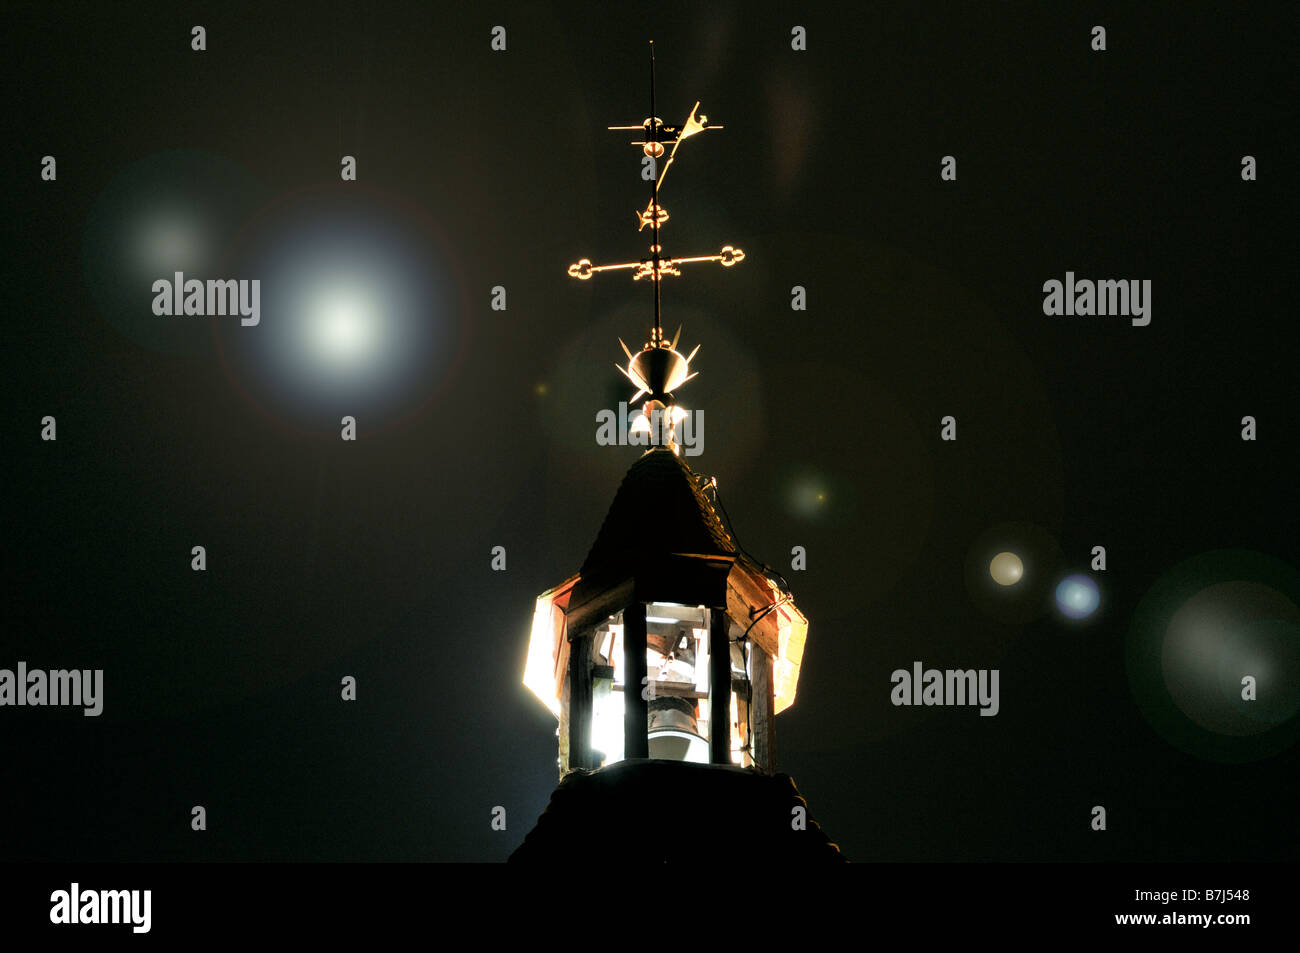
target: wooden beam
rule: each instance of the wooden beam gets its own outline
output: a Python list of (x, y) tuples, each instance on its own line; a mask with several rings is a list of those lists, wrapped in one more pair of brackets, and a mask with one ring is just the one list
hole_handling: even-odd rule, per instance
[[(655, 686), (656, 697), (674, 697), (697, 700), (709, 698), (709, 692), (695, 690), (693, 685), (686, 683), (669, 683), (661, 681), (656, 681)], [(623, 686), (615, 686), (612, 691), (623, 692)]]
[(590, 591), (579, 582), (571, 594), (566, 610), (566, 624), (571, 631), (595, 627), (601, 624), (609, 617), (625, 607), (633, 598), (635, 589), (634, 580), (630, 577), (622, 582), (605, 589), (595, 589)]
[(752, 674), (752, 707), (751, 711), (752, 725), (751, 751), (758, 769), (770, 774), (775, 772), (774, 709), (775, 701), (772, 658), (758, 646), (754, 644), (750, 663)]
[(749, 640), (775, 657), (779, 652), (778, 618), (775, 612), (763, 612), (780, 597), (771, 586), (764, 584), (738, 569), (729, 576), (727, 594), (727, 611), (743, 629), (749, 629)]
[(593, 768), (590, 743), (592, 718), (592, 631), (588, 630), (571, 639), (568, 673), (568, 713), (569, 739), (568, 752), (569, 768)]
[(710, 718), (709, 727), (710, 762), (714, 764), (731, 764), (730, 700), (731, 696), (731, 672), (729, 630), (729, 619), (724, 611), (710, 608), (709, 613)]
[(571, 768), (569, 752), (570, 733), (569, 706), (570, 683), (566, 667), (561, 689), (561, 701), (559, 717), (559, 729), (557, 733), (558, 743), (558, 759), (559, 775), (561, 779), (566, 775)]
[(627, 759), (648, 758), (648, 703), (643, 693), (647, 671), (646, 609), (644, 603), (634, 600), (623, 611), (625, 688), (624, 695), (624, 754)]

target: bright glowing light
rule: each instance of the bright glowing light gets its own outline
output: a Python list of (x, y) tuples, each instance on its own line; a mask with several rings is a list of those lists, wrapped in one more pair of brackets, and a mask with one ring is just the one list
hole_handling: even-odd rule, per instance
[(623, 722), (624, 718), (624, 692), (614, 691), (611, 681), (605, 678), (593, 679), (593, 701), (591, 746), (604, 765), (612, 764), (623, 760), (624, 754)]
[(256, 275), (261, 281), (261, 321), (256, 334), (217, 332), (228, 365), (254, 399), (314, 429), (342, 414), (365, 414), (373, 420), (415, 409), (453, 365), (456, 352), (454, 281), (442, 262), (438, 244), (419, 223), (372, 193), (348, 191), (328, 195), (310, 190), (277, 206), (243, 231), (232, 273)]
[(556, 675), (564, 631), (564, 612), (571, 590), (578, 580), (576, 575), (541, 595), (536, 599), (523, 684), (539, 698), (558, 719), (561, 710), (562, 680)]
[(380, 339), (379, 330), (380, 320), (372, 300), (363, 289), (353, 286), (342, 289), (327, 289), (319, 298), (306, 319), (309, 323), (308, 344), (318, 361), (341, 371), (366, 366), (372, 358)]
[(1098, 587), (1090, 577), (1080, 574), (1074, 574), (1065, 578), (1056, 588), (1056, 602), (1061, 612), (1068, 617), (1078, 619), (1084, 618), (1092, 614), (1099, 604), (1100, 599)]
[(994, 581), (1002, 586), (1010, 586), (1019, 582), (1023, 575), (1023, 564), (1019, 556), (1010, 552), (999, 552), (991, 561), (989, 567), (990, 574)]

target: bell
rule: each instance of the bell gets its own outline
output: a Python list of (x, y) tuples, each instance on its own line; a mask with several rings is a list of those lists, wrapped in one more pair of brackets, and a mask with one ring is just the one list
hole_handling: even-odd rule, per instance
[(657, 697), (650, 700), (648, 707), (648, 754), (651, 759), (708, 763), (709, 759), (708, 741), (699, 733), (694, 706), (687, 700), (674, 697)]

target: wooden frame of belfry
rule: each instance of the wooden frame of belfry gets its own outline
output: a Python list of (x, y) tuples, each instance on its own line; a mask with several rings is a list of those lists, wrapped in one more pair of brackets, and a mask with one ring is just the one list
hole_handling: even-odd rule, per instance
[[(654, 602), (703, 607), (709, 647), (709, 762), (734, 765), (730, 699), (736, 694), (741, 747), (759, 770), (770, 772), (775, 768), (774, 715), (793, 703), (809, 623), (792, 601), (745, 554), (657, 552), (655, 547), (640, 554), (635, 567), (623, 565), (631, 573), (616, 581), (599, 571), (575, 575), (538, 597), (525, 682), (559, 718), (559, 772), (600, 767), (591, 746), (594, 678), (611, 673), (598, 671), (594, 636), (602, 624), (621, 611), (623, 631), (623, 758), (648, 758), (649, 704), (637, 688), (647, 676), (646, 606)], [(732, 646), (748, 647), (748, 678), (732, 671)]]

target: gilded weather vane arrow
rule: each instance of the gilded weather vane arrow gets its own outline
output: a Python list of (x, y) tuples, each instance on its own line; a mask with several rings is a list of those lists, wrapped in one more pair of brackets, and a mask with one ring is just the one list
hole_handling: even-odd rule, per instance
[[(711, 129), (723, 129), (720, 125), (710, 126), (707, 116), (697, 114), (700, 104), (697, 100), (686, 121), (681, 128), (664, 126), (660, 118), (647, 119), (639, 126), (609, 126), (610, 130), (642, 130), (647, 137), (643, 140), (634, 140), (630, 144), (642, 146), (644, 154), (656, 160), (663, 156), (665, 146), (672, 145), (668, 159), (654, 183), (654, 192), (656, 196), (674, 160), (678, 148), (683, 141), (692, 136)], [(644, 211), (637, 213), (639, 224), (638, 231), (649, 225), (664, 224), (668, 219), (668, 213), (652, 198), (651, 202)]]
[(661, 322), (661, 279), (668, 275), (680, 276), (679, 266), (707, 262), (717, 262), (729, 268), (745, 259), (744, 251), (725, 244), (717, 254), (675, 258), (663, 255), (659, 229), (669, 220), (668, 212), (659, 203), (659, 190), (683, 142), (699, 133), (724, 128), (709, 123), (708, 117), (699, 113), (698, 100), (681, 126), (666, 126), (656, 114), (654, 43), (650, 43), (650, 116), (639, 125), (607, 127), (612, 130), (641, 130), (645, 138), (630, 143), (641, 147), (645, 155), (657, 162), (667, 151), (668, 159), (652, 180), (650, 201), (644, 210), (637, 212), (638, 232), (649, 226), (654, 233), (649, 257), (639, 261), (598, 265), (585, 258), (569, 266), (568, 274), (581, 280), (588, 280), (598, 272), (631, 270), (633, 280), (650, 277), (654, 293), (654, 321), (649, 342), (635, 355), (619, 340), (630, 362), (619, 370), (638, 388), (632, 402), (646, 394), (650, 396), (634, 429), (645, 429), (652, 413), (666, 409), (670, 433), (686, 412), (676, 406), (671, 392), (696, 375), (688, 368), (699, 346), (684, 358), (676, 349), (680, 328), (670, 344), (665, 342)]

